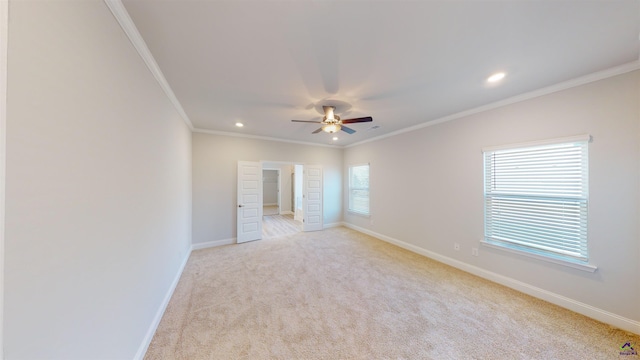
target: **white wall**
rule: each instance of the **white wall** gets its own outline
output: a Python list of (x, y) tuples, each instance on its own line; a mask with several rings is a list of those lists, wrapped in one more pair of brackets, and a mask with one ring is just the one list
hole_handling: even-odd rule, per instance
[[(371, 162), (371, 219), (364, 218), (344, 212), (344, 219), (348, 223), (431, 252), (489, 271), (635, 321), (640, 321), (640, 268), (638, 258), (640, 251), (640, 114), (640, 71), (610, 78), (392, 137), (345, 149), (343, 172), (352, 164)], [(481, 246), (479, 242), (483, 235), (483, 168), (481, 151), (482, 147), (585, 134), (594, 136), (590, 148), (590, 173), (589, 244), (590, 262), (599, 267), (594, 274)], [(471, 247), (480, 247), (480, 257), (471, 256)], [(461, 251), (454, 251), (453, 242), (461, 243)], [(343, 199), (346, 205), (348, 195), (345, 189)], [(348, 188), (346, 177), (343, 186)]]
[(28, 2), (10, 1), (7, 157), (5, 305), (5, 359), (132, 359), (136, 355), (173, 280), (190, 248), (191, 174), (191, 134), (103, 2)]
[(193, 145), (193, 244), (198, 244), (232, 239), (236, 238), (237, 161), (278, 161), (294, 163), (318, 164), (323, 165), (324, 175), (324, 223), (328, 224), (340, 222), (342, 213), (342, 149), (254, 139), (199, 133), (194, 133), (192, 141)]

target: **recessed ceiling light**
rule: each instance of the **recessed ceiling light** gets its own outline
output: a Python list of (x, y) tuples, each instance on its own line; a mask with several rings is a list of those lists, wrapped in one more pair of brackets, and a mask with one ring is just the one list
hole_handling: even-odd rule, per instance
[(490, 83), (495, 83), (503, 79), (506, 75), (504, 72), (500, 72), (492, 75), (489, 78), (488, 77), (486, 81)]
[(333, 141), (337, 141), (338, 139), (338, 137), (333, 137), (333, 139), (332, 137)]
[(235, 125), (237, 127), (243, 127), (244, 125), (244, 124), (240, 122), (236, 122)]

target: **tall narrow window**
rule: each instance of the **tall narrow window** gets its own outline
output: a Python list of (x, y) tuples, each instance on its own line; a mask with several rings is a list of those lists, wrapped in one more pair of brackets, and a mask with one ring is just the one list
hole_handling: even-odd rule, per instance
[(369, 206), (369, 164), (364, 165), (350, 166), (349, 169), (349, 211), (365, 215), (369, 215), (370, 211)]
[(485, 206), (485, 242), (490, 244), (571, 262), (586, 263), (588, 259), (587, 246), (588, 172), (588, 149), (589, 135), (545, 143), (511, 148), (484, 149), (485, 188), (484, 192)]

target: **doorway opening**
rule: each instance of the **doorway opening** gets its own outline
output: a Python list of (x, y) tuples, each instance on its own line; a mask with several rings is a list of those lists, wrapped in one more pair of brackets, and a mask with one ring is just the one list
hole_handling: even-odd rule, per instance
[(295, 163), (265, 161), (262, 164), (263, 198), (262, 238), (266, 239), (295, 234), (302, 231), (302, 176), (303, 166)]
[[(323, 173), (322, 165), (306, 164), (301, 172), (295, 163), (262, 161), (238, 161), (237, 178), (237, 236), (236, 241), (240, 243), (295, 233), (301, 231), (318, 231), (323, 230)], [(267, 170), (279, 170), (280, 174), (276, 183), (277, 212), (268, 219), (263, 214), (263, 168)], [(266, 220), (276, 220), (275, 216), (284, 217), (291, 226), (282, 227), (277, 224), (262, 224)], [(302, 197), (295, 195), (300, 193), (296, 189), (302, 188)], [(297, 180), (302, 172), (302, 182)], [(267, 228), (263, 237), (263, 227)], [(295, 174), (297, 168), (299, 174)]]

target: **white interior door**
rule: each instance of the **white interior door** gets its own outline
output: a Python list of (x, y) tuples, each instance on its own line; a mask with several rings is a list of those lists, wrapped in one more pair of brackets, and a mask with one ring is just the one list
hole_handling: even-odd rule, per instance
[(319, 165), (304, 165), (303, 196), (303, 231), (317, 231), (323, 229), (323, 180), (322, 167)]
[(262, 177), (262, 167), (260, 162), (253, 162), (239, 161), (238, 166), (237, 189), (237, 243), (261, 239), (262, 227), (262, 215), (263, 210), (262, 203), (263, 192)]

